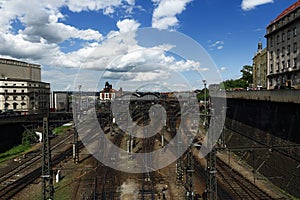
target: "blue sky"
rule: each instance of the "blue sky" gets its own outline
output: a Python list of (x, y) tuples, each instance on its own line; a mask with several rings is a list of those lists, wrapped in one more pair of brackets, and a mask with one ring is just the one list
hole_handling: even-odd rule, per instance
[[(241, 76), (240, 71), (243, 65), (252, 65), (252, 58), (257, 48), (257, 43), (261, 40), (265, 46), (265, 27), (286, 8), (297, 0), (151, 0), (41, 0), (32, 0), (30, 4), (22, 0), (1, 0), (0, 5), (0, 56), (40, 64), (42, 68), (42, 77), (44, 82), (50, 82), (52, 90), (72, 90), (80, 83), (85, 90), (101, 89), (107, 80), (119, 87), (130, 90), (134, 89), (139, 84), (144, 83), (151, 84), (158, 83), (166, 87), (176, 84), (173, 88), (184, 89), (187, 83), (191, 88), (202, 88), (202, 79), (208, 79), (208, 84), (228, 79), (235, 79)], [(183, 45), (181, 50), (185, 52), (185, 56), (174, 54), (176, 44), (167, 43), (169, 37), (176, 37), (183, 33), (187, 38), (181, 38), (181, 43), (193, 45), (191, 40), (203, 47), (207, 54), (195, 46), (196, 50)], [(166, 38), (161, 39), (159, 33), (156, 39), (161, 41), (161, 43), (154, 42), (153, 38), (154, 34), (153, 29), (145, 32), (138, 30), (149, 27), (158, 28)], [(198, 52), (203, 55), (198, 57), (188, 56)], [(140, 40), (136, 39), (142, 32), (145, 36)], [(177, 77), (176, 72), (183, 77), (181, 83)], [(165, 83), (160, 79), (170, 80)]]

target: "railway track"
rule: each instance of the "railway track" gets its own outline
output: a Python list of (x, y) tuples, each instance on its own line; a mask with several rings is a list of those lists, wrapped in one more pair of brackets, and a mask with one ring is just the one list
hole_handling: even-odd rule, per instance
[[(42, 169), (41, 165), (41, 161), (42, 155), (38, 154), (33, 157), (34, 158), (28, 159), (23, 163), (22, 164), (12, 168), (11, 172), (10, 172), (3, 176), (1, 178), (2, 187), (0, 189), (0, 199), (10, 199), (23, 189), (29, 184), (41, 176)], [(54, 165), (64, 160), (66, 155), (72, 155), (72, 147), (70, 146), (65, 152), (54, 156), (52, 159), (53, 159), (53, 165)], [(51, 150), (57, 149), (60, 146), (64, 144), (68, 140), (73, 136), (71, 134), (64, 139), (51, 147)], [(23, 176), (19, 176), (19, 174), (23, 174), (21, 173), (25, 174)]]
[[(102, 183), (100, 188), (98, 187), (96, 185), (96, 191), (93, 193), (98, 194), (97, 189), (98, 188), (99, 188), (100, 192), (100, 195), (97, 195), (95, 199), (105, 199), (113, 200), (118, 199), (116, 194), (117, 190), (117, 186), (120, 186), (120, 183), (116, 180), (118, 180), (118, 176), (119, 172), (111, 168), (100, 163), (99, 167), (97, 169), (97, 183), (99, 179), (101, 182)], [(123, 136), (122, 134), (116, 134), (114, 137), (114, 143), (116, 146), (120, 146)], [(110, 156), (110, 154), (106, 154), (109, 156)]]
[(236, 170), (232, 168), (226, 163), (220, 159), (217, 159), (217, 169), (220, 182), (224, 188), (229, 193), (232, 198), (237, 200), (240, 199), (242, 200), (247, 199), (251, 200), (251, 199), (255, 200), (257, 199), (266, 200), (270, 200), (275, 199), (271, 197), (271, 196), (247, 179), (240, 173)]

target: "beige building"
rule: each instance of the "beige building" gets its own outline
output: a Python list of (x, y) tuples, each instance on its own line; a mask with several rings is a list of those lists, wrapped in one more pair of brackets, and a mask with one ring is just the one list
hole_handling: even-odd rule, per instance
[(265, 36), (267, 39), (267, 88), (272, 89), (277, 85), (283, 85), (288, 87), (292, 87), (300, 89), (300, 58), (299, 54), (300, 38), (300, 0), (298, 1), (286, 9), (274, 20), (267, 26), (267, 33)]
[(265, 47), (263, 50), (262, 42), (259, 42), (258, 45), (258, 49), (253, 58), (253, 87), (256, 88), (266, 88), (267, 86), (267, 81), (266, 77), (267, 71), (267, 50)]
[(24, 62), (8, 59), (0, 58), (0, 109), (3, 113), (8, 110), (12, 110), (17, 111), (23, 114), (32, 113), (43, 113), (49, 109), (50, 97), (50, 83), (41, 82), (41, 70), (39, 65), (31, 64)]

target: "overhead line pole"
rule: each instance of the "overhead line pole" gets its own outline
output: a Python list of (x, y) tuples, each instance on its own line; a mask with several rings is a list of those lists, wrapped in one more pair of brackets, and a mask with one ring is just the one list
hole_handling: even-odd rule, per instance
[(50, 200), (54, 199), (53, 177), (52, 165), (51, 154), (50, 146), (49, 133), (48, 117), (44, 117), (43, 120), (43, 134), (42, 132), (43, 138), (43, 157), (42, 155), (43, 161), (42, 167), (43, 193), (43, 199), (46, 200)]

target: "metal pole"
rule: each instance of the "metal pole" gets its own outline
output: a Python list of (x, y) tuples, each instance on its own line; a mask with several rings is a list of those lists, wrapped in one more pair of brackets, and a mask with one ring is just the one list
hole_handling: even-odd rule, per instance
[(205, 80), (203, 80), (204, 86), (204, 103), (205, 115), (207, 115), (207, 106), (206, 103), (207, 105), (206, 98), (206, 85), (207, 81)]
[[(216, 160), (216, 148), (213, 146), (212, 147), (212, 149), (210, 153), (208, 154), (207, 159), (207, 180), (206, 185), (207, 189), (208, 197), (209, 200), (217, 200), (217, 182), (216, 175), (217, 171)], [(211, 109), (210, 128), (208, 134), (213, 133), (215, 124), (214, 111), (215, 110)], [(209, 145), (212, 145), (214, 145), (212, 139), (213, 138), (209, 138)]]
[[(74, 128), (73, 141), (73, 161), (74, 163), (78, 163), (79, 162), (79, 158), (78, 141), (78, 136), (77, 127), (77, 123), (79, 123), (79, 121), (77, 119), (78, 115), (77, 111), (76, 98), (75, 101), (75, 120), (76, 120), (74, 124)], [(81, 93), (80, 88), (81, 90), (81, 85), (78, 86), (79, 92), (79, 102), (81, 101)], [(81, 109), (81, 107), (80, 102), (79, 105), (80, 111)]]
[(207, 81), (205, 80), (203, 80), (204, 88), (204, 127), (206, 127), (207, 115), (207, 109), (206, 94), (206, 85)]
[(43, 199), (46, 200), (54, 199), (53, 176), (52, 178), (53, 173), (52, 168), (51, 154), (49, 136), (48, 117), (44, 117), (43, 120), (43, 162), (42, 169), (43, 189)]

